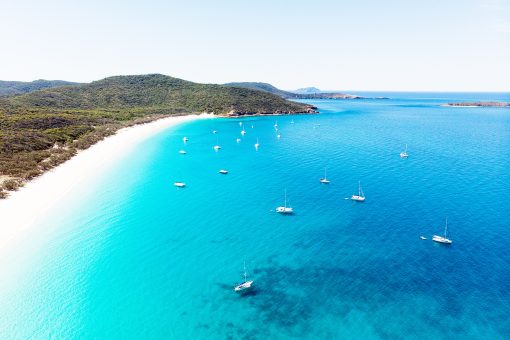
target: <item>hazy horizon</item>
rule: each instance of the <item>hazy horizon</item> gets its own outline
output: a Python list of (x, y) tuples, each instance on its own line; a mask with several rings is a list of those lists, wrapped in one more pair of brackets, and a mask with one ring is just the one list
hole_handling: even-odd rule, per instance
[(198, 1), (182, 2), (161, 0), (139, 3), (133, 1), (104, 3), (97, 1), (71, 3), (56, 0), (40, 3), (32, 0), (5, 3), (0, 14), (0, 28), (3, 33), (3, 52), (0, 56), (0, 79), (30, 81), (37, 79), (58, 79), (79, 82), (88, 82), (115, 75), (160, 73), (200, 83), (218, 83), (256, 81), (269, 83), (281, 89), (291, 90), (312, 86), (325, 90), (343, 91), (408, 92), (510, 92), (510, 43), (510, 3), (500, 0), (433, 1), (425, 3), (410, 3), (398, 0), (383, 3), (365, 0), (353, 4), (324, 0), (311, 4), (302, 0), (287, 5), (283, 2), (260, 1), (255, 3), (240, 3), (225, 0), (212, 3)]
[[(317, 88), (322, 92), (342, 92), (375, 93), (497, 93), (510, 94), (510, 90), (506, 91), (458, 91), (454, 90), (450, 91), (424, 90), (375, 90), (368, 89), (364, 90), (340, 89), (327, 89), (319, 88), (312, 84), (308, 86), (289, 88), (277, 88), (281, 90), (292, 92), (300, 89), (313, 87)], [(31, 82), (43, 80), (44, 81), (65, 81), (86, 84), (91, 82), (79, 82), (73, 80), (65, 79), (41, 79), (26, 80), (8, 79), (0, 79), (0, 81), (10, 81)], [(118, 76), (132, 76), (136, 74), (128, 74), (122, 75), (118, 75), (112, 75), (108, 77)], [(258, 81), (247, 81), (245, 82), (263, 83), (268, 83), (262, 80)], [(107, 78), (106, 76), (102, 78), (90, 81), (92, 82), (101, 80)], [(187, 79), (182, 79), (188, 81), (195, 82), (193, 80)], [(223, 85), (230, 83), (229, 81), (225, 83), (220, 83)], [(211, 84), (218, 84), (216, 83), (208, 83)], [(274, 85), (269, 83), (267, 84)], [(169, 76), (173, 75), (166, 75)]]

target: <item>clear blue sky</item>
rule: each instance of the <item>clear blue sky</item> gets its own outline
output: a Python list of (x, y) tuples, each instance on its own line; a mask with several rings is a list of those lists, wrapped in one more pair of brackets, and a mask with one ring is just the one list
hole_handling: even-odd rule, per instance
[(314, 86), (324, 89), (351, 90), (401, 90), (474, 91), (510, 91), (510, 0), (444, 0), (412, 1), (408, 0), (298, 1), (259, 0), (253, 1), (171, 1), (98, 1), (15, 0), (2, 2), (0, 13), (0, 80), (60, 79), (86, 82), (112, 75), (127, 74), (161, 73), (199, 82), (218, 83), (233, 81), (264, 81), (285, 89)]

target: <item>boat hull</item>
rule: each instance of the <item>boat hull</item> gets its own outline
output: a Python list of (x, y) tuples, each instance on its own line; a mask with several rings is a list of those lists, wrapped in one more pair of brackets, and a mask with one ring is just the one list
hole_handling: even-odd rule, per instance
[(282, 214), (293, 214), (293, 210), (292, 208), (284, 207), (277, 207), (276, 210), (277, 213)]
[(351, 198), (351, 200), (359, 202), (363, 202), (365, 201), (365, 197), (356, 195), (353, 195)]
[(451, 244), (452, 244), (452, 240), (449, 239), (441, 236), (435, 235), (433, 235), (432, 240), (435, 242), (448, 245)]

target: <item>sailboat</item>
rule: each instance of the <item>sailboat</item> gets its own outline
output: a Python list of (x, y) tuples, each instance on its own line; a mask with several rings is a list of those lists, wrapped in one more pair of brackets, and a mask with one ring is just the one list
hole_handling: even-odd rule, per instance
[(241, 134), (243, 137), (246, 133), (245, 129), (244, 131), (244, 126), (243, 129), (241, 130)]
[(183, 137), (183, 141), (185, 144), (188, 140), (188, 138), (187, 137)]
[(218, 171), (220, 172), (218, 173), (223, 174), (228, 174), (228, 171), (224, 169), (222, 169)]
[(243, 292), (252, 288), (253, 280), (248, 281), (247, 279), (247, 275), (245, 261), (244, 263), (244, 281), (234, 287), (234, 291), (239, 292)]
[(410, 156), (408, 155), (407, 150), (407, 144), (405, 144), (405, 151), (403, 151), (400, 153), (400, 157), (402, 158), (406, 158)]
[(257, 140), (257, 141), (254, 145), (255, 149), (257, 149), (258, 151), (259, 146), (260, 146), (258, 137)]
[(278, 124), (276, 119), (274, 126), (275, 130), (278, 130)]
[(187, 185), (183, 182), (181, 182), (177, 181), (179, 182), (174, 182), (174, 186), (179, 187), (181, 188), (186, 186)]
[(187, 152), (185, 150), (181, 150), (180, 149), (179, 154), (181, 154), (185, 155)]
[(215, 146), (213, 146), (213, 148), (216, 152), (217, 151), (221, 149), (221, 146), (219, 144), (219, 140), (217, 137), (217, 142)]
[(452, 240), (447, 238), (447, 219), (446, 219), (444, 235), (444, 237), (442, 236), (437, 235), (433, 235), (432, 240), (439, 243), (446, 244), (452, 244)]
[(363, 202), (365, 201), (365, 197), (362, 189), (360, 181), (359, 182), (359, 186), (358, 195), (353, 195), (351, 196), (351, 200), (357, 201), (359, 202)]
[(276, 208), (276, 212), (282, 214), (292, 214), (293, 212), (293, 208), (289, 207), (287, 207), (286, 191), (285, 189), (284, 200), (284, 206), (280, 206)]
[(325, 169), (324, 178), (322, 178), (320, 179), (320, 183), (325, 184), (329, 184), (330, 182), (327, 178), (326, 167)]

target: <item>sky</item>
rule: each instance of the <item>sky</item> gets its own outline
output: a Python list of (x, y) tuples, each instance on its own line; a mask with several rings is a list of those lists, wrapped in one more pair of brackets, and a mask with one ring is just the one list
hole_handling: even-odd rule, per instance
[(114, 75), (160, 73), (196, 82), (221, 83), (236, 81), (265, 81), (283, 89), (292, 89), (314, 86), (323, 90), (406, 91), (510, 91), (510, 0), (385, 0), (320, 0), (308, 1), (258, 0), (254, 1), (230, 0), (201, 1), (147, 0), (143, 1), (69, 0), (0, 0), (0, 79), (28, 81), (36, 79), (58, 79), (82, 82), (88, 82)]

